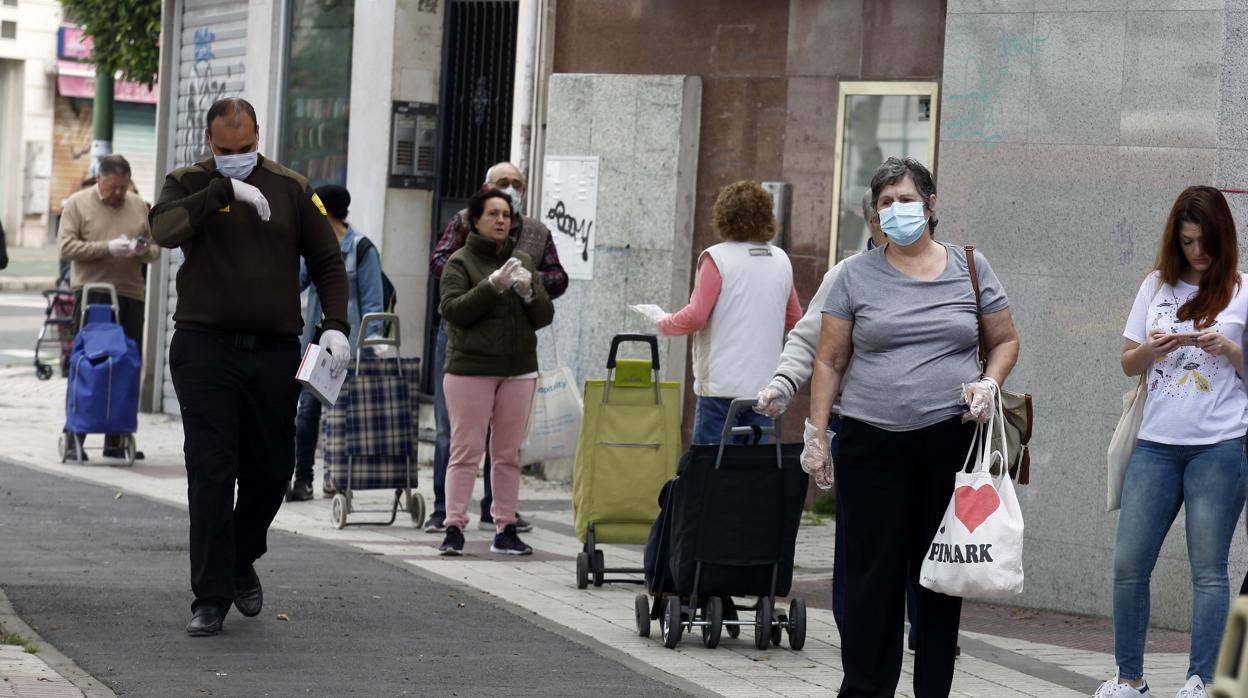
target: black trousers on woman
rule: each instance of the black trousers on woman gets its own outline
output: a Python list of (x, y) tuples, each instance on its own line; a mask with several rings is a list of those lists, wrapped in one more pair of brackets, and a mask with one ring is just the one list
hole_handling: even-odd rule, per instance
[[(844, 626), (840, 627), (844, 676), (839, 698), (888, 698), (895, 694), (901, 671), (907, 575), (916, 578), (952, 495), (955, 472), (961, 468), (975, 428), (956, 417), (928, 427), (906, 432), (890, 432), (847, 417), (843, 421), (835, 472), (839, 496), (837, 505), (842, 517), (846, 574)], [(916, 583), (918, 624), (916, 641), (914, 687), (916, 698), (946, 697), (951, 689), (962, 599), (936, 593)]]

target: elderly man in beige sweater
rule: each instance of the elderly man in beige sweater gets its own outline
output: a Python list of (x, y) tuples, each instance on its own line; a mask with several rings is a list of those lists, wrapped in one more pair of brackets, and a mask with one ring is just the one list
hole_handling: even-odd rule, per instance
[[(159, 260), (160, 248), (151, 244), (147, 205), (138, 195), (130, 191), (131, 171), (129, 163), (120, 154), (102, 157), (97, 170), (97, 183), (70, 196), (64, 206), (59, 227), (58, 242), (61, 256), (71, 262), (71, 286), (75, 293), (74, 330), (80, 317), (83, 285), (90, 283), (110, 283), (116, 288), (119, 304), (117, 319), (127, 336), (141, 346), (144, 321), (145, 284), (142, 266)], [(123, 448), (117, 435), (107, 435), (105, 443), (105, 457), (121, 457)], [(88, 302), (110, 302), (94, 293)]]

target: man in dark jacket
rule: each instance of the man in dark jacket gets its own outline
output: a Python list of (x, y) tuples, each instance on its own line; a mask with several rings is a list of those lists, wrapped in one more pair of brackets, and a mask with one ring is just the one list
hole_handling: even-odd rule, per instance
[(193, 636), (218, 635), (231, 603), (247, 616), (259, 615), (264, 597), (253, 563), (266, 552), (267, 531), (282, 502), (293, 471), (294, 418), (300, 387), (294, 377), (299, 363), (299, 338), (302, 328), (299, 293), (300, 256), (305, 260), (325, 310), (320, 345), (333, 356), (332, 371), (344, 371), (349, 354), (347, 310), (348, 286), (344, 264), (321, 202), (302, 176), (258, 155), (258, 128), (254, 108), (243, 99), (221, 99), (207, 113), (205, 137), (214, 157), (169, 173), (151, 215), (152, 238), (163, 247), (180, 247), (186, 258), (177, 276), (178, 299), (168, 360), (183, 420), (188, 490), (193, 617), (186, 631)]
[[(509, 196), (516, 215), (512, 218), (511, 236), (516, 250), (526, 253), (534, 262), (543, 286), (552, 301), (560, 296), (567, 290), (568, 277), (559, 260), (555, 244), (547, 227), (539, 220), (523, 215), (523, 203), (526, 190), (525, 179), (516, 166), (508, 162), (499, 162), (487, 171), (482, 189), (496, 188)], [(434, 509), (425, 524), (425, 532), (436, 533), (445, 531), (445, 480), (450, 452), (450, 420), (441, 389), (448, 337), (446, 323), (441, 321), (435, 351), (433, 376), (437, 433), (435, 442), (433, 487), (435, 494)], [(441, 278), (448, 259), (461, 247), (472, 228), (465, 208), (456, 213), (448, 222), (431, 256), (430, 271), (436, 278)], [(485, 491), (481, 501), (481, 515), (478, 526), (483, 530), (494, 530), (494, 523), (490, 514), (492, 501), (491, 462), (486, 452), (483, 473)], [(517, 530), (524, 533), (532, 529), (531, 524), (517, 514)]]

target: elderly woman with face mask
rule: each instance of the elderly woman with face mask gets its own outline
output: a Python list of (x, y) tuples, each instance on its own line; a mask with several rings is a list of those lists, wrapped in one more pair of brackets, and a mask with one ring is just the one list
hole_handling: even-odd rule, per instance
[(507, 195), (496, 188), (478, 192), (469, 200), (468, 217), (473, 227), (462, 247), (449, 258), (442, 276), (440, 312), (447, 324), (448, 338), (443, 384), (451, 431), (450, 456), (446, 478), (447, 513), (445, 538), (440, 548), (443, 555), (462, 555), (469, 500), (488, 431), (493, 497), (491, 512), (496, 531), (490, 551), (501, 554), (526, 555), (533, 551), (517, 537), (516, 511), (520, 482), (519, 446), (523, 438), (538, 376), (536, 331), (552, 323), (555, 309), (536, 271), (532, 257), (516, 248), (516, 239), (509, 235), (514, 211)]
[[(961, 401), (964, 392), (976, 397), (971, 405), (987, 403), (1015, 365), (1019, 344), (1005, 292), (984, 256), (975, 252), (989, 365), (982, 374), (977, 356), (979, 334), (976, 302), (964, 248), (934, 241), (936, 194), (930, 171), (916, 160), (888, 158), (871, 179), (872, 198), (888, 243), (846, 260), (826, 299), (814, 370), (803, 466), (826, 483), (831, 477), (832, 464), (825, 435), (834, 398), (840, 391), (842, 424), (835, 473), (844, 528), (846, 577), (844, 622), (841, 628), (844, 676), (839, 695), (844, 698), (893, 696), (900, 676), (905, 585), (918, 577), (922, 558), (936, 531), (952, 494), (955, 473), (962, 464), (975, 430), (967, 419), (986, 417), (987, 409), (971, 415)], [(961, 600), (918, 586), (914, 689), (918, 696), (946, 696), (951, 688)]]

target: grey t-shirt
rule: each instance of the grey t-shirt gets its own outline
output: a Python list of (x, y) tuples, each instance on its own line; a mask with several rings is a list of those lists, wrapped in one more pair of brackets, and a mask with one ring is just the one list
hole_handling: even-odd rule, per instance
[[(853, 357), (842, 383), (841, 414), (889, 431), (908, 431), (923, 428), (961, 414), (965, 408), (959, 404), (961, 384), (979, 379), (976, 303), (963, 248), (942, 243), (948, 252), (945, 271), (933, 281), (919, 281), (900, 272), (886, 260), (884, 246), (847, 259), (826, 300), (823, 313), (855, 322), (852, 333)], [(984, 315), (1007, 309), (1009, 300), (983, 254), (974, 253)]]

